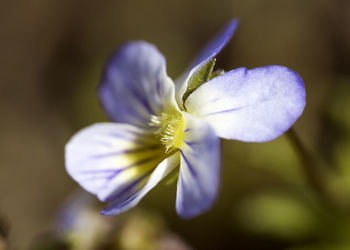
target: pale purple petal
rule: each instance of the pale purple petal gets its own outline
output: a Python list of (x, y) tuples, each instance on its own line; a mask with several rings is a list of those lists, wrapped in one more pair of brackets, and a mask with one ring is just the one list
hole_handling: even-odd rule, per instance
[(71, 176), (75, 180), (84, 188), (91, 193), (96, 194), (101, 201), (111, 202), (117, 199), (121, 200), (125, 199), (130, 195), (139, 190), (144, 186), (152, 172), (160, 162), (165, 159), (164, 148), (158, 141), (153, 139), (152, 135), (147, 135), (145, 131), (129, 125), (113, 123), (99, 123), (84, 129), (79, 132), (67, 143), (65, 158), (67, 171)]
[(303, 112), (305, 105), (305, 91), (303, 82), (297, 73), (285, 67), (279, 66), (268, 66), (249, 70), (242, 68), (236, 69), (217, 77), (202, 85), (191, 94), (186, 100), (185, 105), (188, 112), (207, 121), (214, 129), (217, 135), (223, 138), (240, 140), (250, 142), (262, 142), (274, 139), (288, 130), (295, 122)]
[(216, 200), (220, 184), (221, 171), (220, 152), (220, 141), (208, 124), (188, 114), (184, 113), (185, 120), (184, 141), (183, 145), (180, 149), (181, 159), (180, 172), (177, 187), (177, 191), (176, 208), (179, 215), (184, 218), (189, 218), (200, 215), (211, 208)]
[(236, 29), (238, 24), (238, 20), (234, 19), (229, 22), (222, 31), (221, 31), (203, 48), (187, 70), (182, 74), (176, 82), (176, 96), (178, 104), (181, 106), (182, 99), (182, 95), (183, 95), (187, 88), (188, 81), (191, 77), (194, 74), (203, 66), (218, 54), (226, 45), (233, 35)]
[(165, 177), (175, 168), (179, 166), (179, 155), (180, 154), (176, 153), (171, 156), (160, 163), (155, 169), (149, 177), (146, 184), (140, 189), (133, 192), (129, 194), (124, 198), (120, 197), (110, 201), (110, 206), (102, 211), (102, 215), (113, 215), (118, 214), (127, 210), (137, 205), (146, 194), (152, 189)]
[(159, 114), (168, 103), (175, 103), (174, 94), (174, 85), (172, 81), (166, 74), (166, 63), (162, 54), (158, 51), (156, 47), (148, 43), (140, 41), (141, 42), (131, 42), (126, 44), (111, 57), (105, 68), (102, 80), (98, 90), (100, 100), (108, 115), (112, 121), (131, 124), (140, 127), (147, 127), (150, 116)]

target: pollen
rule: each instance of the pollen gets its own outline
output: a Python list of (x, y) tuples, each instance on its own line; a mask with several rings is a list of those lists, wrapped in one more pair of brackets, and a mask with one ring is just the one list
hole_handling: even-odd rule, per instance
[(162, 113), (158, 116), (152, 115), (150, 121), (150, 125), (156, 128), (155, 133), (157, 137), (159, 137), (160, 142), (165, 146), (165, 152), (168, 153), (178, 148), (180, 148), (183, 142), (184, 120), (182, 115), (178, 110), (170, 112)]

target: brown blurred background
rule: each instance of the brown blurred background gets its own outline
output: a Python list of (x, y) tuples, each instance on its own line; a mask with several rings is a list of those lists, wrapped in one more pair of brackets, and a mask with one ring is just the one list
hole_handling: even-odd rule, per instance
[[(129, 40), (146, 40), (155, 44), (167, 58), (168, 74), (173, 78), (179, 75), (201, 46), (231, 18), (239, 18), (240, 23), (235, 36), (217, 59), (217, 66), (227, 70), (243, 66), (250, 68), (274, 64), (286, 66), (298, 72), (304, 80), (307, 93), (307, 108), (296, 125), (296, 130), (309, 149), (320, 154), (333, 166), (335, 145), (343, 136), (342, 124), (349, 120), (349, 104), (346, 100), (350, 94), (350, 0), (233, 0), (213, 1), (205, 0), (149, 1), (133, 0), (96, 1), (68, 0), (53, 1), (47, 0), (0, 0), (0, 170), (0, 214), (8, 228), (10, 244), (18, 249), (24, 249), (40, 235), (52, 229), (55, 216), (61, 204), (72, 191), (79, 188), (64, 171), (64, 145), (70, 137), (81, 128), (106, 119), (98, 103), (95, 92), (105, 60), (114, 49)], [(190, 221), (184, 221), (175, 215), (175, 186), (161, 186), (146, 197), (141, 206), (155, 210), (165, 219), (171, 229), (179, 234), (196, 249), (282, 249), (295, 240), (274, 238), (242, 230), (234, 211), (239, 201), (262, 189), (280, 190), (287, 186), (307, 187), (301, 172), (298, 160), (286, 138), (282, 137), (276, 141), (264, 144), (250, 144), (224, 141), (223, 146), (223, 178), (222, 191), (217, 204), (208, 214)], [(342, 104), (334, 104), (334, 110), (329, 111), (334, 95), (345, 100)], [(335, 114), (330, 120), (328, 113)]]

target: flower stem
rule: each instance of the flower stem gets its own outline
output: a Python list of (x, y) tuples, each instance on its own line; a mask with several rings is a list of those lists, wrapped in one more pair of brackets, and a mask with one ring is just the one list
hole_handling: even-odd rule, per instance
[(296, 152), (300, 158), (305, 176), (309, 184), (320, 197), (326, 205), (332, 208), (338, 208), (338, 205), (331, 193), (329, 189), (325, 173), (318, 163), (319, 163), (313, 155), (306, 149), (298, 136), (292, 127), (287, 133), (287, 134)]

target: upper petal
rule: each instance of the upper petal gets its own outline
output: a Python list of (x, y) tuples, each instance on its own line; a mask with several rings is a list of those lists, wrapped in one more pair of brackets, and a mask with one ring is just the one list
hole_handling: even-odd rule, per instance
[[(83, 187), (88, 191), (98, 196), (101, 201), (123, 204), (132, 195), (139, 192), (144, 186), (158, 164), (164, 160), (164, 147), (156, 140), (142, 130), (132, 126), (123, 124), (104, 123), (100, 123), (84, 129), (79, 132), (67, 143), (65, 156), (67, 172)], [(162, 169), (167, 172), (167, 163)]]
[(236, 29), (238, 24), (238, 20), (237, 19), (233, 19), (211, 40), (210, 40), (206, 45), (200, 52), (192, 63), (190, 67), (190, 69), (192, 69), (199, 65), (204, 63), (207, 62), (218, 54), (225, 46), (231, 38), (233, 35)]
[(202, 85), (188, 97), (185, 103), (187, 111), (207, 121), (214, 129), (218, 136), (228, 139), (234, 139), (251, 142), (262, 142), (274, 139), (282, 134), (289, 129), (302, 113), (305, 106), (305, 91), (303, 82), (297, 73), (285, 67), (279, 66), (268, 66), (249, 70), (242, 68), (233, 70)]
[(184, 113), (185, 122), (184, 137), (184, 141), (183, 145), (180, 149), (181, 159), (180, 172), (177, 187), (177, 191), (176, 208), (178, 213), (181, 217), (188, 218), (196, 216), (206, 211), (211, 208), (215, 201), (219, 190), (221, 173), (220, 154), (220, 143), (219, 139), (209, 125), (202, 121), (188, 114)]
[(176, 82), (176, 98), (179, 105), (182, 106), (182, 97), (186, 90), (188, 81), (191, 77), (193, 75), (204, 65), (217, 55), (226, 45), (233, 35), (237, 27), (238, 23), (238, 19), (233, 19), (226, 25), (224, 29), (217, 34), (200, 52), (190, 66), (179, 78)]
[(141, 42), (130, 42), (125, 45), (111, 57), (105, 68), (102, 80), (98, 90), (100, 100), (108, 115), (112, 121), (131, 124), (141, 127), (147, 127), (150, 115), (157, 115), (164, 109), (166, 105), (172, 105), (175, 103), (174, 94), (174, 85), (172, 81), (166, 74), (166, 63), (162, 54), (158, 51), (156, 47), (148, 43), (140, 41)]

